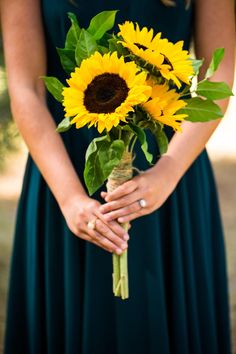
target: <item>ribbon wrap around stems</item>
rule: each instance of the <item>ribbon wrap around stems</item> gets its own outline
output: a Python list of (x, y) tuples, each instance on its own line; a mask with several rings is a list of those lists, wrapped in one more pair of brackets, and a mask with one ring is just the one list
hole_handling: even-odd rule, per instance
[[(113, 253), (112, 258), (113, 256), (113, 292), (115, 296), (120, 297), (124, 300), (129, 297), (128, 274), (128, 254), (127, 250), (120, 255)], [(114, 168), (108, 179), (107, 186), (107, 191), (111, 192), (121, 185), (125, 182), (131, 179), (133, 174), (132, 169), (132, 152), (125, 151), (119, 165)], [(129, 223), (123, 223), (122, 226), (127, 232)]]

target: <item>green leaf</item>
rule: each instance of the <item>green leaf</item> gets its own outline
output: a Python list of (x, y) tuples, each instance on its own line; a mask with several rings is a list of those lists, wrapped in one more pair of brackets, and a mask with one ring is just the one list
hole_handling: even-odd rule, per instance
[(97, 49), (97, 45), (96, 41), (91, 34), (86, 31), (87, 30), (82, 29), (81, 32), (79, 40), (76, 47), (75, 56), (77, 65), (80, 66), (80, 65), (82, 61), (83, 60), (91, 56)]
[(108, 42), (112, 37), (113, 39), (113, 34), (106, 32), (102, 37), (102, 38), (97, 41), (99, 45), (101, 45), (107, 47), (108, 47), (109, 42)]
[(96, 40), (98, 40), (102, 38), (105, 33), (106, 32), (113, 28), (115, 21), (117, 10), (113, 11), (104, 11), (98, 14), (94, 17), (92, 18), (89, 26), (87, 30), (94, 38)]
[(232, 91), (231, 90), (227, 84), (223, 82), (211, 82), (207, 80), (206, 80), (199, 82), (196, 93), (198, 94), (212, 100), (217, 100), (224, 99), (233, 95)]
[(159, 149), (161, 155), (165, 153), (167, 150), (169, 141), (164, 131), (163, 126), (165, 126), (160, 123), (155, 122), (152, 120), (144, 120), (140, 122), (139, 121), (139, 126), (144, 129), (147, 129), (155, 136)]
[(198, 75), (199, 73), (199, 71), (203, 64), (204, 60), (205, 59), (199, 59), (201, 60), (195, 59), (190, 59), (192, 62), (193, 67), (195, 75)]
[(74, 70), (76, 66), (75, 58), (75, 54), (74, 50), (67, 49), (57, 48), (57, 52), (58, 52), (60, 58), (61, 64), (64, 70), (69, 74), (74, 71)]
[(145, 156), (147, 161), (151, 164), (153, 159), (153, 155), (148, 151), (148, 144), (146, 139), (146, 135), (144, 130), (136, 125), (132, 124), (130, 124), (130, 125), (132, 129), (136, 134), (141, 144), (141, 148)]
[(109, 136), (107, 135), (103, 135), (105, 136), (98, 137), (93, 139), (89, 145), (86, 152), (85, 157), (86, 162), (89, 159), (90, 155), (91, 155), (97, 151), (97, 148), (100, 143), (104, 141), (106, 141), (110, 142)]
[(216, 71), (217, 70), (219, 65), (223, 59), (224, 58), (225, 50), (224, 48), (219, 48), (214, 51), (212, 59), (208, 69), (206, 73), (205, 78), (206, 79), (210, 78)]
[(76, 15), (72, 13), (68, 13), (68, 16), (71, 22), (71, 26), (67, 33), (65, 44), (65, 48), (68, 49), (75, 50), (77, 43), (78, 42), (81, 30), (78, 23)]
[(109, 51), (110, 50), (106, 47), (99, 45), (97, 47), (98, 50), (102, 55), (108, 53)]
[(86, 154), (86, 160), (84, 172), (84, 179), (90, 196), (91, 195), (96, 192), (98, 188), (102, 185), (109, 176), (112, 171), (114, 167), (118, 165), (123, 155), (125, 149), (125, 145), (123, 141), (118, 139), (111, 141), (107, 135), (97, 138), (93, 139), (88, 148)]
[[(108, 40), (109, 46), (109, 51), (110, 51), (112, 52), (117, 51), (117, 47), (118, 45), (117, 40), (116, 38), (112, 38)], [(121, 44), (119, 42), (119, 45), (123, 48)]]
[(186, 100), (187, 104), (187, 106), (177, 112), (181, 114), (185, 114), (189, 115), (185, 119), (192, 122), (204, 122), (221, 118), (223, 115), (221, 110), (219, 106), (212, 101), (210, 100), (205, 100), (201, 98), (197, 97), (193, 97), (195, 98), (188, 99)]
[(71, 127), (70, 120), (71, 119), (67, 117), (63, 119), (58, 125), (56, 129), (57, 133), (58, 131), (59, 133), (68, 131)]
[(125, 149), (125, 145), (123, 141), (118, 139), (110, 142), (109, 150), (103, 150), (103, 152), (99, 157), (103, 171), (104, 176), (105, 180), (106, 180), (112, 171), (114, 167), (118, 165), (123, 155)]
[(155, 130), (153, 132), (155, 135), (156, 139), (159, 149), (161, 155), (167, 152), (168, 147), (168, 143), (169, 143), (168, 139), (162, 127), (158, 126), (156, 126)]
[(132, 135), (132, 136), (136, 135), (136, 131), (135, 133), (134, 131), (130, 125), (126, 124), (122, 126), (118, 126), (120, 130), (121, 129), (122, 131), (126, 131), (133, 134)]
[(53, 96), (57, 101), (62, 102), (63, 98), (62, 93), (62, 91), (64, 87), (63, 85), (57, 78), (53, 77), (49, 77), (43, 76), (45, 77), (40, 77), (43, 79), (46, 86), (48, 90)]
[(121, 55), (125, 56), (129, 54), (129, 51), (124, 47), (123, 47), (121, 43), (117, 43), (118, 39), (119, 40), (118, 38), (114, 36), (114, 37), (108, 40), (109, 44), (109, 51), (111, 52), (115, 52), (115, 50), (118, 54), (118, 56), (123, 56)]

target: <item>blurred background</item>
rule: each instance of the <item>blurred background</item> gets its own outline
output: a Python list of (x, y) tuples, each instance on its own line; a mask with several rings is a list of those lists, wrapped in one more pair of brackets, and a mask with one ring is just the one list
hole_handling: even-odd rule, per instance
[[(4, 65), (1, 38), (0, 40), (0, 353), (2, 353), (6, 303), (10, 258), (12, 246), (14, 226), (17, 204), (21, 187), (26, 159), (27, 154), (27, 150), (12, 120), (9, 108), (9, 100), (7, 92), (6, 79), (6, 75)], [(225, 118), (224, 119), (207, 146), (213, 165), (218, 186), (220, 200), (225, 231), (225, 241), (227, 254), (228, 276), (230, 295), (231, 319), (234, 354), (236, 354), (236, 119), (235, 115), (236, 109), (236, 98), (233, 98)]]

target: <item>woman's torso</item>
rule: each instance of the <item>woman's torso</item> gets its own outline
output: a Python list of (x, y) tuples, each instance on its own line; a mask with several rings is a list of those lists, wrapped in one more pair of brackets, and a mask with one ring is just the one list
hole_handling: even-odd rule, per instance
[[(61, 66), (56, 49), (64, 47), (65, 37), (70, 24), (67, 14), (69, 12), (73, 12), (77, 15), (80, 26), (87, 28), (91, 18), (101, 11), (118, 9), (116, 24), (114, 30), (117, 30), (117, 24), (127, 20), (131, 20), (137, 22), (142, 26), (153, 27), (156, 32), (162, 32), (165, 37), (174, 42), (180, 40), (184, 40), (186, 49), (189, 47), (192, 30), (193, 8), (192, 4), (187, 10), (185, 0), (176, 0), (176, 7), (171, 7), (165, 6), (161, 0), (112, 0), (114, 1), (103, 0), (99, 1), (95, 0), (85, 1), (87, 0), (71, 0), (42, 0), (42, 12), (44, 24), (47, 53), (47, 75), (58, 77), (64, 84), (67, 77)], [(82, 174), (84, 163), (84, 156), (89, 143), (97, 133), (94, 128), (88, 129), (87, 127), (77, 130), (73, 127), (68, 132), (61, 134), (75, 168), (82, 179)], [(61, 104), (56, 101), (49, 93), (48, 96), (48, 106), (56, 122), (59, 123), (63, 118), (64, 113)], [(143, 169), (149, 168), (139, 149), (136, 149), (136, 166)], [(160, 154), (155, 140), (148, 132), (149, 150), (156, 157)], [(170, 137), (172, 132), (167, 131)]]

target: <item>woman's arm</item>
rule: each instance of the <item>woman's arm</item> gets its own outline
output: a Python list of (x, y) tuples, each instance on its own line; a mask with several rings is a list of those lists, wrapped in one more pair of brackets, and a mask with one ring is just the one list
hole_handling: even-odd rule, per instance
[[(102, 195), (108, 203), (99, 208), (105, 214), (106, 220), (113, 220), (118, 218), (118, 221), (123, 222), (130, 221), (136, 218), (149, 213), (155, 210), (161, 206), (172, 192), (181, 178), (192, 163), (204, 148), (208, 140), (218, 125), (220, 120), (203, 123), (197, 123), (185, 122), (182, 126), (184, 132), (175, 134), (170, 143), (167, 153), (159, 160), (155, 166), (146, 172), (134, 178), (110, 194), (102, 193)], [(219, 69), (214, 77), (214, 81), (225, 81), (232, 87), (234, 77), (235, 51), (235, 38), (234, 5), (234, 0), (197, 0), (195, 3), (195, 28), (194, 37), (196, 56), (199, 58), (205, 58), (204, 66), (200, 74), (200, 79), (209, 64), (213, 52), (216, 48), (225, 47), (225, 57)], [(137, 201), (144, 198), (147, 202), (147, 207), (142, 209)], [(224, 113), (228, 104), (228, 100), (219, 102)]]
[[(235, 33), (234, 0), (226, 0), (222, 1), (218, 0), (197, 0), (195, 3), (195, 24), (194, 39), (196, 58), (205, 58), (203, 67), (198, 78), (202, 79), (211, 59), (214, 49), (225, 47), (225, 57), (219, 69), (211, 80), (218, 81), (226, 81), (232, 88), (234, 77), (235, 53)], [(175, 134), (170, 143), (167, 155), (173, 158), (178, 164), (178, 179), (182, 176), (195, 159), (204, 148), (207, 142), (221, 120), (221, 119), (215, 121), (211, 121), (206, 123), (199, 123), (183, 122), (183, 134)], [(217, 102), (221, 106), (223, 113), (227, 110), (228, 100)], [(186, 152), (186, 145), (188, 148)]]
[[(98, 202), (88, 197), (82, 186), (69, 158), (62, 140), (56, 129), (55, 124), (46, 106), (44, 83), (38, 78), (46, 73), (46, 59), (44, 37), (41, 17), (40, 0), (1, 0), (0, 5), (1, 22), (3, 34), (4, 48), (8, 78), (8, 84), (11, 102), (11, 109), (18, 128), (26, 143), (33, 158), (55, 197), (66, 219), (68, 225), (72, 232), (78, 236), (94, 243), (112, 252), (123, 245), (124, 230), (116, 223), (110, 223), (104, 222), (103, 217), (96, 211), (99, 206)], [(96, 231), (87, 229), (87, 222), (95, 218), (95, 214), (98, 218), (96, 225)]]

